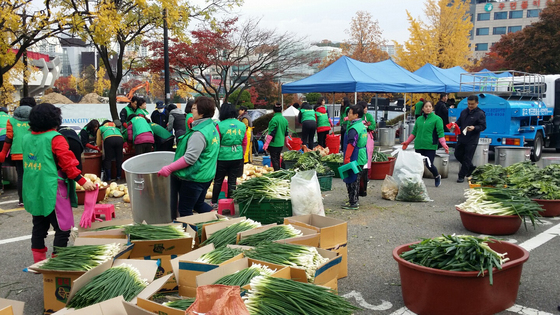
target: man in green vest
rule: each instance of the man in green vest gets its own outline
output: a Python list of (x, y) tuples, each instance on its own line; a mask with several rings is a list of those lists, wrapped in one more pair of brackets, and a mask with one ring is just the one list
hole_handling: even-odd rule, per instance
[[(102, 148), (103, 155), (103, 159), (102, 163), (105, 177), (104, 180), (108, 181), (112, 179), (112, 175), (116, 175), (117, 180), (121, 178), (122, 174), (123, 150), (124, 140), (120, 131), (117, 127), (115, 123), (108, 120), (105, 120), (99, 128), (97, 132), (97, 141), (96, 143), (98, 147)], [(116, 165), (116, 174), (111, 174), (112, 164), (114, 158)]]
[(220, 109), (219, 122), (217, 127), (220, 137), (220, 147), (217, 164), (217, 169), (215, 177), (211, 201), (213, 208), (217, 208), (218, 199), (220, 194), (225, 176), (228, 178), (227, 182), (228, 188), (226, 197), (231, 197), (231, 193), (235, 190), (237, 178), (243, 175), (244, 155), (247, 141), (245, 124), (237, 119), (238, 114), (235, 106), (229, 103), (225, 103)]
[(303, 102), (301, 106), (300, 113), (298, 117), (299, 121), (302, 125), (302, 144), (307, 146), (310, 150), (314, 148), (314, 141), (315, 133), (317, 129), (317, 123), (316, 118), (315, 111), (312, 106), (307, 102)]
[(173, 147), (174, 139), (173, 134), (171, 133), (165, 128), (156, 123), (150, 123), (151, 128), (154, 135), (154, 143), (155, 151), (173, 151)]
[[(10, 118), (7, 108), (3, 107), (0, 107), (0, 147), (3, 147), (6, 138), (7, 128), (7, 124)], [(2, 164), (0, 161), (0, 194), (3, 194), (4, 192)]]
[[(282, 116), (282, 105), (278, 103), (273, 107), (274, 113), (273, 117), (269, 123), (268, 128), (268, 134), (266, 138), (266, 141), (263, 147), (264, 150), (268, 150), (270, 154), (271, 164), (275, 171), (280, 170), (280, 155), (282, 150), (285, 144), (290, 150), (288, 131), (288, 122), (286, 118)], [(311, 110), (313, 113), (315, 112)]]
[(136, 114), (137, 105), (137, 101), (141, 98), (137, 96), (133, 96), (130, 102), (127, 106), (123, 108), (119, 114), (120, 121), (122, 125), (126, 128), (126, 124), (128, 121), (128, 117), (131, 115)]
[(342, 206), (343, 209), (356, 210), (359, 208), (359, 184), (361, 176), (367, 176), (362, 169), (367, 162), (367, 152), (366, 148), (367, 142), (367, 129), (362, 120), (364, 113), (363, 107), (359, 105), (351, 105), (348, 111), (348, 116), (349, 126), (345, 136), (346, 147), (343, 153), (344, 157), (344, 164), (348, 164), (354, 161), (356, 161), (361, 171), (351, 175), (342, 180), (346, 183), (349, 201)]
[(177, 210), (180, 216), (193, 215), (193, 210), (199, 213), (209, 212), (213, 209), (210, 205), (204, 202), (206, 193), (216, 173), (216, 165), (220, 147), (220, 141), (218, 132), (212, 119), (215, 111), (215, 105), (213, 99), (201, 96), (196, 99), (192, 108), (193, 120), (192, 129), (187, 130), (185, 134), (179, 138), (179, 142), (176, 150), (174, 162), (164, 167), (159, 171), (157, 175), (167, 177), (173, 174), (171, 178), (171, 210), (172, 218), (177, 218)]

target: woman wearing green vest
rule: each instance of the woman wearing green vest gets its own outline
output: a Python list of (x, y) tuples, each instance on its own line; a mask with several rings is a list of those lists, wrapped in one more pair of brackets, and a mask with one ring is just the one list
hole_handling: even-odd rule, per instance
[(186, 118), (186, 128), (189, 128), (189, 130), (192, 126), (192, 122), (194, 121), (192, 112), (191, 112), (194, 102), (193, 100), (189, 100), (186, 105), (185, 110)]
[(302, 143), (307, 146), (310, 150), (314, 148), (314, 141), (315, 133), (317, 129), (317, 122), (315, 112), (312, 106), (307, 102), (303, 102), (298, 117), (299, 122), (302, 124)]
[(224, 178), (228, 176), (228, 191), (227, 196), (231, 198), (231, 193), (235, 190), (237, 178), (243, 175), (244, 155), (247, 141), (245, 124), (237, 119), (238, 114), (235, 106), (227, 102), (221, 106), (219, 118), (220, 122), (218, 123), (217, 128), (220, 138), (220, 147), (218, 157), (216, 174), (214, 179), (214, 183), (211, 201), (213, 208), (217, 208), (218, 199), (221, 191)]
[(99, 121), (95, 119), (91, 119), (84, 127), (80, 132), (80, 136), (82, 143), (82, 145), (86, 148), (86, 152), (101, 151), (101, 149), (96, 145), (96, 141), (97, 131), (99, 128)]
[(20, 106), (14, 110), (14, 116), (7, 121), (6, 139), (2, 151), (0, 154), (0, 162), (3, 163), (9, 152), (11, 156), (11, 159), (15, 165), (18, 179), (17, 180), (18, 195), (19, 199), (18, 207), (24, 207), (22, 194), (23, 188), (22, 182), (24, 169), (23, 164), (23, 156), (22, 151), (23, 137), (30, 132), (28, 123), (31, 110), (36, 104), (35, 99), (31, 97), (25, 97), (20, 100)]
[(119, 114), (120, 122), (121, 120), (121, 124), (125, 129), (126, 127), (126, 123), (128, 123), (128, 117), (136, 113), (137, 105), (137, 103), (140, 98), (141, 97), (135, 96), (134, 95), (127, 106), (123, 108)]
[(165, 128), (156, 123), (151, 122), (150, 126), (154, 135), (154, 147), (155, 151), (173, 151), (174, 138), (172, 133), (171, 133)]
[(136, 112), (137, 115), (142, 115), (147, 118), (149, 117), (149, 113), (147, 109), (147, 104), (145, 99), (144, 98), (140, 98), (138, 101), (138, 106)]
[(24, 182), (27, 183), (23, 192), (23, 197), (26, 211), (33, 215), (33, 227), (31, 241), (33, 257), (35, 262), (46, 259), (47, 248), (44, 242), (51, 224), (55, 232), (53, 246), (58, 247), (66, 247), (74, 221), (71, 205), (72, 196), (67, 187), (68, 178), (72, 180), (68, 185), (75, 186), (75, 181), (86, 190), (90, 191), (96, 189), (95, 185), (80, 175), (80, 170), (75, 167), (79, 164), (74, 155), (69, 149), (66, 139), (56, 131), (62, 120), (60, 109), (51, 104), (45, 103), (36, 106), (32, 109), (29, 118), (30, 134), (25, 135), (23, 143)]
[(320, 98), (317, 102), (315, 108), (315, 112), (317, 124), (317, 128), (318, 144), (324, 148), (326, 147), (326, 138), (331, 129), (333, 125), (331, 120), (328, 115), (325, 105), (325, 98)]
[(414, 147), (416, 152), (428, 158), (431, 164), (426, 163), (426, 165), (435, 178), (435, 186), (439, 187), (441, 183), (441, 177), (434, 163), (435, 154), (438, 147), (438, 143), (442, 145), (446, 153), (449, 153), (449, 148), (446, 143), (444, 135), (443, 120), (433, 112), (433, 107), (431, 101), (424, 101), (422, 108), (422, 115), (417, 119), (412, 132), (408, 139), (402, 144), (402, 149), (405, 150), (414, 139)]
[[(4, 107), (0, 107), (0, 147), (3, 147), (6, 137), (7, 129), (7, 125), (10, 118), (8, 114), (8, 109)], [(2, 162), (0, 162), (0, 194), (3, 194), (4, 192), (2, 165)]]
[(138, 116), (133, 114), (128, 117), (129, 123), (127, 127), (127, 138), (129, 142), (132, 141), (136, 155), (146, 153), (152, 151), (154, 142), (154, 138), (152, 129), (149, 124), (148, 119), (143, 116)]
[[(116, 127), (115, 123), (108, 120), (105, 120), (100, 127), (97, 134), (97, 146), (102, 147), (103, 157), (102, 163), (105, 176), (104, 180), (108, 181), (112, 179), (112, 175), (116, 175), (116, 179), (119, 180), (122, 175), (123, 149), (124, 141), (119, 129)], [(113, 158), (116, 162), (116, 174), (111, 174), (112, 162)]]
[[(367, 139), (367, 133), (366, 126), (362, 123), (363, 111), (363, 107), (359, 105), (351, 105), (348, 111), (348, 116), (349, 126), (345, 135), (345, 140), (346, 146), (343, 152), (344, 160), (344, 164), (348, 164), (354, 161), (356, 161), (361, 169), (367, 162), (367, 153), (366, 149)], [(359, 187), (360, 177), (365, 175), (363, 170), (357, 174), (353, 174), (343, 179), (346, 184), (349, 200), (349, 201), (342, 206), (343, 209), (356, 210), (359, 208)]]
[[(263, 149), (269, 151), (271, 160), (271, 164), (275, 171), (280, 170), (280, 156), (284, 145), (290, 149), (288, 133), (288, 122), (286, 118), (282, 116), (282, 105), (278, 103), (273, 107), (274, 113), (273, 117), (269, 123), (268, 128), (268, 133)], [(314, 112), (313, 110), (310, 111)]]
[(182, 216), (193, 215), (193, 210), (199, 213), (210, 212), (213, 208), (204, 201), (206, 193), (216, 173), (216, 166), (220, 145), (219, 135), (212, 118), (215, 111), (215, 104), (211, 98), (201, 96), (196, 99), (192, 108), (193, 120), (192, 129), (187, 130), (185, 134), (179, 139), (174, 162), (164, 167), (159, 171), (157, 175), (167, 177), (173, 174), (171, 178), (171, 213), (173, 219), (177, 217), (177, 211)]

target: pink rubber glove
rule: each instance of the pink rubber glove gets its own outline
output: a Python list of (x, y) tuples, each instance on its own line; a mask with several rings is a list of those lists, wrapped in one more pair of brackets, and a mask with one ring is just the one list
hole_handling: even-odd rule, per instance
[(167, 166), (162, 167), (162, 169), (157, 173), (159, 177), (160, 176), (166, 177), (170, 176), (172, 172), (185, 168), (189, 166), (191, 166), (185, 161), (184, 157), (182, 157)]
[(406, 150), (408, 146), (415, 138), (416, 137), (412, 134), (411, 134), (406, 141), (402, 143), (402, 149), (405, 150)]
[(273, 138), (271, 135), (267, 135), (265, 142), (263, 146), (263, 150), (267, 150), (269, 145)]
[(291, 146), (289, 141), (291, 141), (291, 138), (288, 136), (286, 136), (285, 139), (285, 146), (290, 150), (292, 150), (292, 146)]
[(449, 149), (448, 145), (447, 145), (444, 137), (438, 138), (439, 142), (445, 150), (446, 153), (449, 154)]

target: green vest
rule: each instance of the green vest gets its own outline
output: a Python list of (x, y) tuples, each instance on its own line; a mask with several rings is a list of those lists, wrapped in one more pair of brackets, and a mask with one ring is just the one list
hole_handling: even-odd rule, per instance
[(226, 161), (237, 160), (243, 159), (243, 152), (242, 143), (245, 136), (246, 130), (245, 124), (241, 122), (234, 118), (230, 118), (220, 122), (218, 124), (221, 136), (220, 143), (220, 148), (218, 158), (218, 160), (222, 161)]
[(327, 113), (315, 112), (315, 113), (317, 116), (317, 127), (324, 127), (329, 126), (330, 128), (330, 123), (329, 118)]
[(154, 123), (150, 123), (150, 125), (151, 129), (155, 136), (156, 136), (164, 140), (169, 139), (167, 138), (173, 137), (172, 133), (171, 133), (164, 128), (158, 124)]
[(373, 115), (368, 112), (369, 113), (365, 113), (362, 119), (362, 121), (366, 121), (372, 123), (367, 127), (367, 131), (368, 130), (372, 131), (376, 129), (376, 123), (374, 118)]
[(345, 108), (343, 112), (341, 112), (340, 119), (339, 124), (340, 122), (340, 126), (348, 127), (349, 121), (343, 119), (347, 117), (348, 113), (350, 107), (349, 106)]
[(145, 117), (149, 118), (149, 113), (146, 109), (142, 109), (138, 108), (136, 112), (137, 115), (141, 115), (140, 114), (145, 116)]
[(366, 165), (368, 161), (367, 150), (366, 146), (367, 144), (367, 139), (368, 139), (366, 126), (360, 121), (355, 121), (348, 129), (354, 129), (358, 133), (358, 137), (357, 148), (355, 148), (359, 150), (358, 157), (357, 161), (358, 165), (362, 166)]
[(311, 120), (315, 121), (316, 120), (315, 115), (315, 111), (311, 109), (302, 109), (300, 110), (302, 114), (301, 120), (302, 124), (304, 121)]
[(52, 139), (61, 133), (53, 131), (43, 133), (34, 135), (30, 134), (25, 135), (23, 143), (23, 162), (24, 170), (23, 181), (25, 189), (23, 189), (23, 200), (25, 205), (25, 209), (34, 216), (48, 216), (55, 208), (58, 184), (58, 174), (57, 167), (52, 150)]
[(201, 123), (186, 131), (186, 134), (180, 137), (175, 156), (175, 161), (182, 157), (186, 151), (188, 141), (194, 132), (201, 132), (206, 140), (206, 146), (197, 160), (195, 164), (183, 169), (174, 172), (175, 175), (184, 180), (203, 183), (209, 182), (215, 177), (217, 160), (220, 146), (220, 142), (217, 129), (215, 127), (214, 122), (210, 119), (209, 119)]
[[(276, 130), (275, 136), (269, 145), (273, 147), (284, 147), (285, 137), (287, 134), (288, 126), (288, 122), (286, 118), (282, 116), (282, 113), (275, 113), (269, 124), (268, 128), (270, 134), (270, 131)], [(310, 111), (314, 113), (313, 109)]]
[(13, 130), (13, 142), (11, 148), (11, 155), (18, 154), (22, 154), (23, 150), (22, 145), (24, 136), (31, 133), (29, 126), (29, 122), (20, 121), (12, 117), (10, 120)]
[(135, 141), (135, 138), (140, 134), (147, 132), (153, 133), (152, 129), (149, 124), (146, 120), (145, 118), (136, 116), (138, 117), (135, 117), (131, 120), (133, 132), (133, 141)]
[(7, 131), (7, 123), (10, 118), (11, 117), (7, 114), (3, 112), (0, 112), (0, 136), (2, 136), (6, 135)]
[(114, 126), (110, 126), (104, 125), (99, 127), (100, 133), (101, 131), (102, 138), (104, 141), (107, 137), (111, 136), (118, 135), (122, 137), (122, 135), (119, 130)]
[(136, 114), (135, 110), (129, 106), (128, 105), (125, 107), (126, 113), (126, 118), (127, 120), (129, 116), (133, 114)]

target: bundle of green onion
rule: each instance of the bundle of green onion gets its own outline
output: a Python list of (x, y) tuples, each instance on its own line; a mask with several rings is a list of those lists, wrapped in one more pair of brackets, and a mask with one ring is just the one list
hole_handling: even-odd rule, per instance
[(108, 269), (99, 275), (95, 277), (88, 283), (79, 289), (67, 305), (68, 308), (72, 308), (79, 309), (117, 297), (121, 295), (126, 301), (130, 301), (140, 293), (148, 284), (146, 280), (141, 278), (140, 272), (131, 265), (124, 264), (119, 266)]
[(268, 276), (257, 276), (251, 280), (249, 293), (245, 299), (245, 304), (251, 315), (263, 315), (272, 314), (295, 315), (305, 314), (322, 315), (349, 315), (360, 309), (350, 303), (344, 298), (335, 294), (333, 290), (328, 288), (311, 284), (293, 281), (288, 279), (276, 278)]
[(443, 236), (430, 239), (425, 239), (419, 243), (410, 245), (411, 250), (401, 254), (400, 257), (412, 263), (423, 266), (437, 269), (453, 271), (479, 271), (479, 275), (484, 276), (484, 272), (488, 271), (491, 286), (493, 283), (493, 277), (492, 268), (501, 269), (503, 263), (509, 260), (509, 258), (504, 258), (507, 254), (498, 253), (489, 247), (487, 243), (494, 242), (486, 237), (482, 238), (466, 235), (443, 235)]
[(123, 228), (130, 225), (113, 225), (109, 226), (106, 226), (91, 230), (94, 231), (103, 231), (117, 229)]
[(226, 246), (221, 248), (215, 249), (209, 252), (204, 254), (197, 259), (196, 262), (201, 262), (209, 264), (213, 264), (218, 265), (242, 253), (244, 249), (236, 248), (231, 248)]
[[(544, 211), (538, 204), (522, 194), (519, 190), (508, 188), (480, 188), (478, 189), (469, 189), (465, 190), (465, 197), (468, 199), (463, 203), (457, 206), (460, 210), (486, 215), (516, 215), (523, 219), (525, 217), (529, 218), (532, 223), (533, 227), (537, 227), (535, 221), (538, 221), (540, 216), (539, 212)], [(527, 228), (525, 220), (524, 221), (525, 228)]]
[(236, 187), (236, 189), (232, 194), (233, 197), (238, 204), (243, 204), (246, 206), (240, 209), (240, 216), (244, 216), (249, 206), (253, 200), (258, 200), (259, 204), (262, 200), (269, 199), (290, 199), (290, 181), (277, 178), (272, 178), (264, 176), (259, 177), (255, 177), (244, 182)]
[(208, 239), (201, 243), (201, 247), (213, 243), (215, 248), (221, 248), (226, 246), (229, 244), (236, 244), (237, 238), (237, 233), (249, 230), (261, 226), (261, 224), (250, 219), (245, 219), (245, 220), (238, 222), (216, 232), (211, 235)]
[(242, 239), (237, 245), (256, 246), (265, 241), (271, 241), (285, 239), (299, 236), (303, 235), (301, 231), (294, 228), (292, 225), (288, 224), (289, 225), (280, 225), (272, 227), (262, 232), (255, 234), (250, 235)]
[(315, 272), (320, 265), (328, 261), (330, 259), (322, 257), (317, 251), (316, 248), (307, 246), (291, 244), (285, 244), (270, 242), (264, 242), (253, 249), (243, 252), (246, 257), (271, 263), (287, 266), (299, 267), (304, 268), (309, 282), (313, 282), (315, 276)]
[(286, 180), (290, 181), (292, 177), (296, 174), (296, 172), (292, 170), (280, 169), (280, 170), (264, 174), (262, 175), (266, 177), (279, 179)]
[(186, 238), (190, 237), (189, 233), (185, 232), (183, 228), (180, 226), (173, 225), (157, 226), (145, 224), (137, 224), (125, 227), (125, 233), (129, 235), (131, 240), (162, 240), (171, 239)]
[(186, 310), (187, 309), (194, 303), (195, 299), (196, 298), (183, 298), (185, 299), (180, 299), (163, 303), (163, 305), (169, 307), (178, 309), (182, 310)]
[(40, 269), (67, 271), (87, 271), (117, 255), (121, 249), (120, 244), (108, 244), (104, 245), (89, 245), (65, 247), (55, 247), (56, 256), (45, 261), (45, 263), (41, 265)]
[(196, 230), (198, 239), (200, 240), (202, 233), (203, 226), (207, 224), (219, 222), (227, 220), (226, 218), (219, 218), (221, 219), (211, 220), (209, 221), (196, 223)]
[(273, 270), (265, 266), (259, 264), (255, 264), (249, 267), (238, 271), (232, 274), (224, 276), (215, 282), (214, 284), (219, 284), (233, 286), (238, 286), (242, 287), (250, 283), (250, 282), (254, 277), (267, 275), (270, 276), (277, 270)]

